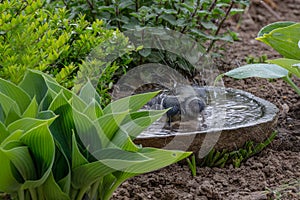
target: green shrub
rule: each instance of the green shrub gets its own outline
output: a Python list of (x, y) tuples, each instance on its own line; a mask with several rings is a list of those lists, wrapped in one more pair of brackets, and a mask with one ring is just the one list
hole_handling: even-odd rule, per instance
[[(128, 42), (124, 36), (117, 31), (104, 29), (102, 21), (96, 20), (92, 22), (88, 22), (83, 15), (78, 15), (75, 19), (70, 19), (70, 14), (65, 8), (52, 8), (54, 9), (45, 8), (45, 1), (41, 0), (33, 0), (23, 1), (14, 0), (10, 1), (5, 1), (0, 4), (0, 76), (15, 83), (19, 83), (22, 79), (26, 69), (34, 69), (46, 72), (56, 78), (59, 83), (68, 88), (73, 87), (73, 80), (77, 71), (81, 66), (82, 62), (93, 48), (101, 44), (112, 43), (118, 42), (118, 52), (123, 53), (129, 52), (133, 48), (127, 48)], [(101, 75), (104, 86), (111, 84), (112, 72)], [(106, 48), (99, 57), (103, 58), (115, 52), (114, 48)], [(118, 63), (111, 69), (115, 71), (119, 67), (125, 65), (122, 63)]]
[(0, 78), (0, 158), (1, 162), (0, 169), (0, 191), (10, 194), (11, 198), (39, 200), (48, 199), (109, 199), (115, 189), (125, 180), (136, 175), (158, 169), (180, 160), (191, 154), (179, 151), (171, 151), (152, 148), (143, 148), (136, 145), (131, 141), (148, 126), (162, 115), (166, 111), (139, 111), (140, 107), (158, 93), (140, 94), (115, 101), (103, 109), (99, 105), (99, 97), (89, 81), (84, 85), (79, 96), (61, 86), (52, 77), (37, 71), (28, 71), (24, 78), (18, 86)]
[(146, 27), (167, 27), (171, 29), (182, 33), (191, 35), (195, 39), (200, 42), (204, 42), (210, 39), (211, 43), (207, 45), (207, 50), (210, 50), (215, 40), (219, 40), (232, 41), (236, 34), (228, 30), (220, 31), (227, 17), (244, 12), (243, 8), (249, 4), (249, 1), (221, 0), (174, 0), (170, 1), (164, 0), (118, 0), (114, 1), (110, 0), (94, 1), (78, 1), (66, 0), (62, 1), (58, 0), (54, 0), (52, 4), (56, 6), (63, 6), (71, 9), (72, 16), (75, 17), (84, 13), (91, 22), (97, 19), (103, 19), (109, 28), (117, 28), (122, 31), (135, 28)]

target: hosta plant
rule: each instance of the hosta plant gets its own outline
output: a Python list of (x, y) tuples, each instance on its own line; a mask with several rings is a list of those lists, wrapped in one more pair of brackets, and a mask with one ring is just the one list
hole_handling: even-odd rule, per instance
[(136, 95), (117, 100), (102, 109), (99, 105), (100, 98), (89, 81), (85, 84), (78, 95), (62, 87), (52, 77), (37, 71), (27, 71), (23, 80), (17, 85), (0, 78), (0, 158), (1, 162), (0, 169), (0, 191), (9, 194), (12, 199), (56, 200), (72, 199), (76, 200), (87, 199), (109, 199), (116, 188), (125, 180), (136, 175), (152, 171), (171, 164), (191, 155), (187, 152), (173, 151), (151, 148), (145, 148), (135, 145), (132, 140), (154, 121), (162, 115), (165, 111), (141, 111), (140, 109), (146, 102), (157, 94), (156, 92)]
[(266, 60), (267, 64), (251, 64), (236, 68), (224, 74), (234, 78), (241, 79), (250, 77), (254, 77), (269, 78), (271, 79), (276, 78), (281, 78), (284, 80), (300, 95), (300, 88), (292, 81), (291, 76), (295, 76), (296, 78), (300, 78), (300, 34), (299, 36), (300, 28), (300, 23), (290, 22), (276, 22), (261, 29), (261, 30), (258, 34), (257, 40), (261, 41), (270, 46), (283, 56), (285, 58), (281, 58), (270, 60)]

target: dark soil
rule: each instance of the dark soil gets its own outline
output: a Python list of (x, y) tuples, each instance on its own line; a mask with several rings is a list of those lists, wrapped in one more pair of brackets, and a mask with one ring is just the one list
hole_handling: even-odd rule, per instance
[[(240, 168), (235, 168), (231, 165), (225, 166), (225, 168), (219, 168), (197, 167), (197, 177), (192, 177), (189, 169), (186, 165), (175, 164), (155, 172), (138, 176), (127, 181), (116, 191), (112, 199), (116, 200), (125, 199), (163, 199), (167, 200), (176, 199), (202, 200), (211, 199), (251, 199), (255, 200), (262, 199), (300, 199), (300, 98), (283, 80), (277, 80), (269, 81), (264, 79), (254, 78), (239, 81), (228, 78), (224, 78), (225, 86), (234, 88), (242, 89), (252, 93), (273, 103), (280, 109), (278, 124), (276, 128), (278, 134), (275, 140), (265, 149), (260, 153), (249, 159), (242, 164)], [(270, 58), (280, 57), (279, 55), (269, 47), (254, 39), (261, 28), (266, 25), (272, 22), (285, 20), (292, 21), (299, 21), (300, 17), (300, 0), (273, 0), (275, 7), (271, 7), (277, 14), (271, 12), (258, 1), (253, 0), (249, 9), (243, 16), (239, 22), (235, 19), (231, 19), (225, 26), (229, 26), (239, 33), (241, 40), (227, 46), (222, 58), (216, 61), (219, 68), (220, 72), (225, 72), (240, 65), (246, 64), (245, 58), (248, 56), (258, 57), (265, 54)], [(299, 87), (300, 85), (300, 80), (295, 78), (294, 80)]]

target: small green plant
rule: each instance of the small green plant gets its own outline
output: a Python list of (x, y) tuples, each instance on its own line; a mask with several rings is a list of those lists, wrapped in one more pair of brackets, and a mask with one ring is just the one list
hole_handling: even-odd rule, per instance
[(281, 54), (285, 58), (281, 58), (270, 60), (266, 60), (267, 64), (253, 64), (242, 66), (238, 68), (232, 70), (220, 75), (217, 79), (218, 79), (225, 75), (238, 79), (242, 79), (250, 77), (256, 77), (272, 79), (277, 78), (281, 78), (285, 81), (300, 95), (300, 88), (292, 81), (291, 76), (295, 76), (296, 78), (300, 78), (300, 34), (299, 36), (300, 28), (300, 23), (290, 22), (276, 22), (261, 29), (258, 35), (257, 40), (261, 41), (270, 46)]
[(186, 160), (191, 171), (193, 177), (195, 177), (197, 172), (197, 168), (196, 161), (194, 153), (190, 158), (191, 158), (191, 161), (188, 157)]
[(221, 168), (228, 164), (232, 163), (234, 167), (240, 167), (241, 163), (249, 158), (254, 155), (260, 152), (261, 151), (273, 141), (277, 134), (275, 131), (268, 139), (263, 142), (255, 145), (253, 141), (249, 141), (245, 143), (244, 147), (235, 151), (229, 152), (227, 150), (223, 150), (222, 152), (212, 149), (209, 153), (203, 160), (201, 164), (201, 166), (215, 167), (221, 167)]
[(264, 54), (264, 55), (257, 57), (251, 56), (251, 55), (246, 57), (245, 59), (247, 64), (263, 63), (265, 63), (265, 62), (268, 58), (267, 59), (267, 55)]
[(176, 162), (189, 156), (191, 153), (179, 151), (172, 151), (153, 148), (144, 148), (134, 144), (133, 139), (152, 123), (160, 117), (166, 111), (140, 111), (141, 107), (157, 94), (157, 92), (135, 95), (114, 101), (104, 108), (99, 105), (100, 98), (90, 82), (86, 83), (78, 95), (64, 88), (48, 75), (38, 71), (27, 71), (23, 80), (17, 85), (0, 78), (0, 158), (1, 162), (0, 169), (0, 191), (10, 195), (11, 199), (30, 200), (59, 199), (71, 200), (94, 199), (108, 200), (116, 188), (125, 180), (136, 175), (152, 171)]

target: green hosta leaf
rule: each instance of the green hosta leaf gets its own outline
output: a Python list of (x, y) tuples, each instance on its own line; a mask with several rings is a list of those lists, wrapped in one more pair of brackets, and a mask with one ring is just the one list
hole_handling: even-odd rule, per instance
[(107, 143), (104, 133), (102, 132), (98, 134), (98, 130), (97, 128), (91, 120), (85, 115), (73, 109), (73, 115), (75, 130), (76, 128), (76, 133), (79, 137), (79, 138), (87, 150), (91, 153), (100, 149), (103, 148), (103, 143)]
[(51, 89), (49, 88), (42, 99), (41, 100), (39, 106), (39, 110), (47, 110), (52, 102), (53, 100), (58, 94)]
[(11, 107), (6, 117), (5, 121), (5, 125), (8, 125), (13, 122), (21, 118), (21, 117), (15, 109), (14, 107)]
[(283, 58), (278, 58), (280, 59), (268, 60), (266, 61), (273, 64), (276, 64), (284, 68), (299, 78), (300, 78), (300, 71), (299, 67), (295, 67), (294, 65), (296, 65), (300, 63), (300, 60), (289, 59)]
[(2, 141), (1, 146), (4, 147), (10, 143), (13, 142), (19, 141), (20, 137), (22, 136), (24, 132), (21, 130), (17, 130), (15, 131), (9, 135)]
[(67, 195), (69, 194), (64, 193), (56, 182), (54, 178), (53, 173), (51, 172), (42, 187), (43, 194), (43, 198), (47, 199), (48, 200), (53, 200), (51, 199), (60, 200), (68, 200), (71, 198)]
[(9, 159), (17, 170), (19, 174), (15, 174), (15, 177), (19, 175), (21, 176), (21, 180), (34, 180), (37, 178), (36, 175), (36, 170), (34, 161), (29, 151), (28, 147), (24, 146), (20, 146), (4, 151), (4, 152)]
[[(75, 128), (72, 109), (71, 105), (67, 104), (63, 104), (67, 102), (61, 93), (61, 95), (55, 104), (55, 102), (53, 102), (53, 107), (57, 108), (54, 111), (56, 115), (60, 116), (54, 120), (50, 127), (51, 132), (57, 142), (58, 147), (62, 149), (63, 153), (67, 156), (70, 161), (71, 159), (71, 153), (72, 149), (71, 145), (72, 141), (72, 131), (76, 129)], [(58, 107), (59, 103), (61, 105)]]
[[(132, 120), (128, 121), (127, 123), (122, 125), (121, 128), (122, 130), (126, 130), (126, 131), (130, 136), (132, 139), (136, 138), (139, 134), (147, 128), (154, 122), (160, 118), (166, 111), (167, 110), (158, 110), (156, 111), (145, 111), (133, 113), (131, 114)], [(145, 116), (140, 116), (141, 114)]]
[(257, 40), (261, 41), (265, 43), (270, 46), (282, 55), (287, 58), (294, 59), (300, 59), (300, 49), (298, 44), (300, 40), (300, 34), (299, 36), (300, 28), (300, 23), (297, 23), (283, 28), (279, 28), (275, 29), (269, 33), (257, 38)]
[(20, 82), (19, 87), (21, 88), (28, 93), (31, 97), (32, 98), (35, 96), (38, 103), (42, 102), (41, 101), (44, 97), (48, 90), (47, 84), (46, 83), (42, 75), (37, 73), (35, 72), (37, 71), (29, 70), (28, 70), (25, 75), (22, 81)]
[(89, 163), (84, 165), (80, 165), (80, 166), (73, 169), (72, 172), (72, 186), (76, 189), (77, 189), (88, 186), (89, 185), (92, 183), (94, 183), (97, 179), (102, 178), (107, 175), (117, 170), (111, 168), (100, 161), (96, 161), (96, 162)]
[(146, 104), (146, 103), (159, 93), (159, 91), (155, 92), (154, 92), (139, 94), (123, 98), (115, 101), (111, 103), (103, 109), (104, 114), (114, 113), (117, 112), (121, 112), (129, 110), (132, 112), (136, 111)]
[(6, 127), (1, 121), (0, 124), (0, 146), (1, 144), (4, 140), (4, 139), (8, 137), (10, 133), (9, 132)]
[(112, 139), (119, 129), (123, 120), (127, 115), (129, 113), (128, 109), (127, 111), (116, 113), (106, 114), (99, 118), (95, 122), (99, 131), (104, 147), (108, 145), (111, 141)]
[(280, 78), (284, 77), (288, 75), (288, 71), (285, 69), (277, 65), (273, 64), (249, 64), (251, 65), (246, 65), (229, 71), (224, 74), (233, 78), (240, 79), (242, 79), (251, 77), (270, 78)]
[(135, 152), (123, 151), (122, 149), (112, 148), (106, 148), (93, 153), (94, 156), (102, 163), (108, 166), (109, 167), (114, 169), (118, 171), (122, 171), (125, 169), (129, 168), (137, 163), (143, 163), (152, 159), (144, 155), (137, 152)]
[(39, 126), (46, 123), (49, 125), (54, 121), (57, 116), (54, 116), (54, 117), (44, 120), (32, 118), (23, 118), (16, 121), (10, 124), (7, 128), (7, 130), (11, 133), (17, 130), (21, 130), (25, 132), (29, 131), (29, 130)]
[(27, 108), (22, 115), (23, 119), (25, 117), (30, 117), (35, 118), (37, 116), (38, 110), (38, 104), (35, 97), (34, 96), (31, 102)]
[(87, 164), (88, 162), (88, 161), (81, 153), (78, 147), (75, 136), (73, 133), (72, 140), (72, 168), (75, 168), (81, 165)]
[(68, 194), (70, 193), (71, 185), (71, 167), (67, 157), (59, 148), (56, 148), (54, 164), (53, 163), (52, 172), (54, 177), (57, 183), (60, 187), (62, 191)]
[(262, 28), (259, 32), (257, 36), (257, 37), (261, 37), (265, 34), (267, 34), (274, 30), (278, 28), (282, 28), (295, 24), (295, 22), (287, 21), (278, 21), (280, 22), (275, 22), (268, 25)]
[(95, 100), (94, 100), (85, 108), (86, 109), (82, 112), (86, 115), (92, 120), (94, 121), (95, 120), (103, 115), (103, 111), (99, 103)]
[(30, 97), (20, 88), (10, 82), (6, 81), (7, 80), (0, 79), (0, 93), (4, 94), (5, 95), (15, 101), (20, 109), (21, 113), (23, 113), (27, 108), (31, 101)]
[(16, 102), (17, 101), (15, 101), (6, 95), (0, 92), (0, 103), (5, 115), (7, 116), (9, 112), (12, 108), (14, 109), (16, 113), (20, 115), (21, 113), (19, 108)]
[(95, 100), (99, 103), (100, 103), (100, 97), (98, 93), (97, 94), (96, 90), (89, 80), (88, 81), (82, 88), (80, 92), (79, 96), (87, 105), (91, 103), (94, 99)]
[(19, 184), (13, 175), (10, 160), (6, 155), (4, 150), (0, 146), (0, 158), (1, 162), (0, 169), (0, 190), (1, 192), (14, 193), (18, 191), (21, 186), (20, 182)]
[(178, 161), (191, 155), (192, 152), (187, 152), (172, 150), (167, 150), (152, 148), (141, 148), (139, 152), (140, 153), (145, 156), (149, 158), (150, 158), (150, 160), (132, 165), (130, 168), (126, 169), (126, 172), (134, 173), (138, 174), (145, 173), (156, 170), (171, 164), (178, 162)]
[(55, 148), (54, 141), (51, 134), (47, 123), (45, 123), (41, 125), (32, 129), (24, 134), (20, 139), (20, 141), (27, 145), (35, 162), (36, 170), (35, 172), (37, 177), (38, 177), (37, 180), (27, 180), (22, 186), (23, 189), (35, 187), (42, 185), (49, 175), (51, 171), (54, 160), (55, 152)]

